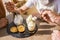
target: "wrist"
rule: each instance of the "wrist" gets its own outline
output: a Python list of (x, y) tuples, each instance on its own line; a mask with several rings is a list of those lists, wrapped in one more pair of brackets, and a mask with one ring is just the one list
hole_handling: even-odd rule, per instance
[(17, 8), (15, 8), (15, 13), (20, 14), (20, 10)]

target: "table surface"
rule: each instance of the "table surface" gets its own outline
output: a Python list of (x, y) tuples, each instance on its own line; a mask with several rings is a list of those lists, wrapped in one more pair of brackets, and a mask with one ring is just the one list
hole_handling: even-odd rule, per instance
[[(10, 36), (12, 35), (7, 34), (6, 29), (6, 28), (0, 30), (0, 40), (51, 40), (51, 34), (53, 30), (60, 30), (60, 26), (56, 25), (53, 23), (49, 24), (45, 22), (37, 21), (38, 27), (38, 31), (36, 32), (37, 33), (32, 36), (25, 38), (17, 38)], [(38, 11), (34, 8), (35, 7), (31, 8), (31, 10), (28, 10), (28, 13), (38, 13), (35, 11)], [(35, 10), (32, 11), (33, 8)], [(25, 15), (25, 17), (26, 17), (26, 16)]]
[(51, 40), (51, 35), (52, 31), (56, 29), (59, 30), (60, 28), (60, 27), (54, 24), (49, 24), (45, 22), (41, 22), (37, 21), (38, 23), (37, 22), (38, 26), (38, 31), (36, 32), (37, 33), (32, 36), (25, 38), (17, 38), (10, 36), (12, 35), (7, 34), (6, 29), (6, 28), (0, 30), (0, 40)]

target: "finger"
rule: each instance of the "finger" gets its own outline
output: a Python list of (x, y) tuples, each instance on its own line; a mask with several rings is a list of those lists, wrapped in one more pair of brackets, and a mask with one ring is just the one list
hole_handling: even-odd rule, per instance
[(46, 21), (49, 21), (45, 18), (47, 17), (42, 18)]
[(42, 17), (43, 17), (47, 16), (48, 18), (50, 11), (45, 11), (42, 13)]
[(49, 23), (52, 21), (48, 18), (46, 17), (45, 17), (42, 18)]
[(9, 10), (14, 10), (14, 8), (9, 6), (7, 6), (5, 7)]
[(44, 17), (47, 13), (47, 11), (46, 11), (42, 13), (42, 17)]
[(44, 11), (40, 11), (40, 16), (43, 12)]
[(41, 14), (45, 11), (44, 10), (40, 10), (40, 15), (43, 15)]

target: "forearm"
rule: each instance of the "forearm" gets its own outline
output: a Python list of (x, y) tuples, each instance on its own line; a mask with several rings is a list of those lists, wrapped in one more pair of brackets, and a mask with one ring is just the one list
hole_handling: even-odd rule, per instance
[(28, 8), (25, 6), (23, 6), (19, 8), (16, 8), (16, 11), (21, 14), (24, 14)]
[(32, 0), (28, 0), (24, 5), (17, 9), (18, 12), (21, 13), (25, 13), (27, 9), (29, 9), (32, 5), (33, 7), (33, 2), (35, 1)]

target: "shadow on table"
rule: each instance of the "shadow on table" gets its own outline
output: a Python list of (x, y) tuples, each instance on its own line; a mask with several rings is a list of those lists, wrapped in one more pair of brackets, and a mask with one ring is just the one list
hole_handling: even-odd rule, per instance
[(56, 25), (39, 25), (38, 28), (41, 29), (47, 29), (56, 27)]
[(3, 37), (8, 35), (6, 31), (6, 28), (4, 28), (0, 30), (0, 37)]
[[(39, 20), (37, 20), (36, 23), (39, 29), (47, 29), (56, 27), (56, 25), (55, 24), (51, 25), (46, 22), (47, 21), (44, 22), (44, 20), (41, 21), (41, 19)], [(45, 24), (40, 25), (41, 22), (45, 23), (47, 23)]]
[(40, 30), (42, 31), (37, 31), (35, 35), (52, 35), (50, 34), (54, 31), (50, 30)]

